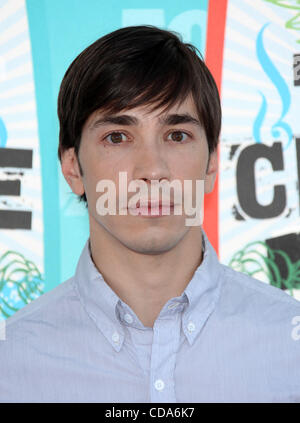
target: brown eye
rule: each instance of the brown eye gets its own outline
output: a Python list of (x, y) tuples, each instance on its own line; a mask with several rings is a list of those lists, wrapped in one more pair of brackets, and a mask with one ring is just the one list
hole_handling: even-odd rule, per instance
[(188, 135), (181, 131), (174, 131), (169, 135), (171, 135), (172, 141), (178, 142), (179, 143), (186, 140), (187, 139), (183, 138), (183, 135)]
[[(109, 140), (110, 143), (115, 144), (119, 144), (123, 141), (122, 136), (122, 135), (126, 135), (120, 132), (113, 132), (104, 138)], [(109, 139), (109, 137), (111, 137), (110, 140)]]

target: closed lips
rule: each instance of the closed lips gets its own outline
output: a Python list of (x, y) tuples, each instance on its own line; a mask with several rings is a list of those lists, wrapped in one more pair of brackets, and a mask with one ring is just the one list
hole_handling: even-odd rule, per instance
[[(174, 203), (172, 202), (151, 202), (147, 201), (149, 202), (142, 202), (142, 207), (149, 207), (147, 208), (154, 207), (173, 207), (174, 205)], [(140, 208), (140, 201), (138, 201), (135, 207), (129, 207), (131, 208)]]

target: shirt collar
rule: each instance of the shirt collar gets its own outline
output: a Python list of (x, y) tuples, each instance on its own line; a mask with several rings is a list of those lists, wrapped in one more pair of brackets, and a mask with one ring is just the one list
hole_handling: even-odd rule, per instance
[(102, 333), (114, 348), (117, 352), (121, 349), (124, 339), (124, 330), (121, 323), (116, 314), (116, 306), (121, 300), (106, 282), (101, 274), (96, 267), (91, 257), (89, 238), (88, 238), (82, 252), (77, 265), (74, 280), (74, 286), (78, 293), (81, 303), (88, 314)]
[(220, 296), (221, 284), (221, 278), (222, 266), (219, 261), (218, 257), (206, 234), (202, 228), (202, 240), (204, 248), (203, 260), (194, 273), (192, 278), (188, 284), (184, 291), (188, 299), (188, 306), (185, 310), (182, 317), (182, 328), (191, 346), (192, 345), (202, 329), (210, 315), (213, 311)]
[[(98, 328), (110, 343), (116, 351), (120, 351), (124, 341), (125, 334), (124, 325), (129, 324), (124, 320), (130, 309), (130, 316), (134, 315), (128, 305), (124, 303), (110, 287), (96, 267), (91, 257), (89, 238), (83, 249), (77, 265), (74, 280), (74, 286), (77, 291), (81, 302), (86, 311)], [(160, 313), (159, 317), (176, 312), (182, 312), (182, 329), (190, 345), (192, 345), (201, 330), (204, 326), (208, 318), (214, 309), (220, 293), (220, 277), (221, 267), (218, 258), (203, 229), (202, 230), (202, 236), (204, 251), (202, 263), (197, 268), (181, 296), (172, 298), (165, 304)], [(142, 329), (146, 329), (137, 318), (131, 325)]]

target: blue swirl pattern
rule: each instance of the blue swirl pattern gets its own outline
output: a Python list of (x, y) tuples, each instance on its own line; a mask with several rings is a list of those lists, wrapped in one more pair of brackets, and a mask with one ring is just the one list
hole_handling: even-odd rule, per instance
[(0, 116), (0, 147), (4, 147), (6, 146), (7, 138), (7, 131), (5, 125), (3, 121)]
[[(287, 134), (288, 141), (285, 148), (288, 148), (292, 139), (292, 131), (290, 126), (283, 120), (290, 107), (291, 101), (291, 97), (289, 89), (285, 81), (267, 54), (263, 44), (263, 33), (269, 24), (270, 23), (266, 23), (259, 32), (256, 43), (256, 51), (258, 59), (264, 71), (276, 88), (281, 99), (282, 105), (281, 115), (277, 121), (272, 126), (271, 132), (273, 137), (278, 140), (283, 130)], [(259, 91), (262, 98), (261, 106), (253, 125), (253, 135), (256, 142), (261, 144), (261, 137), (260, 133), (267, 110), (267, 100), (263, 93)]]

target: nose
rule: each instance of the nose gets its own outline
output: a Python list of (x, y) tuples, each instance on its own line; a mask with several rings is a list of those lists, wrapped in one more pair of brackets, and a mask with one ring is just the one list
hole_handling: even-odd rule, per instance
[(135, 156), (134, 161), (134, 165), (132, 177), (136, 180), (144, 180), (146, 183), (151, 184), (151, 181), (157, 181), (159, 182), (164, 179), (170, 180), (170, 170), (167, 162), (167, 158), (164, 153), (163, 146), (158, 145), (154, 145), (141, 147)]

